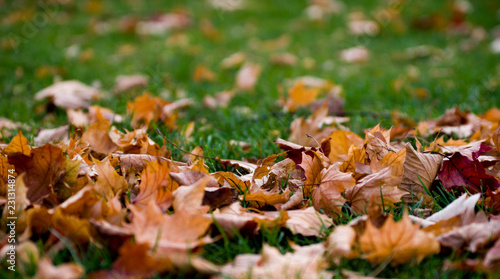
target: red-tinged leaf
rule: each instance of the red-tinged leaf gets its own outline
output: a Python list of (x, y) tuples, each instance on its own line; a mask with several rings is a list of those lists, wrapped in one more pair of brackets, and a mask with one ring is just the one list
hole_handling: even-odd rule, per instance
[(441, 169), (437, 175), (445, 188), (450, 191), (455, 188), (465, 187), (465, 189), (472, 193), (476, 193), (487, 190), (496, 190), (500, 185), (500, 183), (493, 176), (486, 174), (485, 170), (479, 161), (476, 158), (473, 162), (466, 157), (457, 152), (449, 159), (444, 159)]

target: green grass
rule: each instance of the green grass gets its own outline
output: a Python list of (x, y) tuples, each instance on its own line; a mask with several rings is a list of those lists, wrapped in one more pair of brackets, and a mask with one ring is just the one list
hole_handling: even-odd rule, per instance
[[(449, 1), (410, 1), (399, 9), (407, 29), (401, 33), (394, 31), (390, 25), (384, 25), (381, 34), (374, 37), (349, 35), (346, 25), (349, 11), (363, 10), (368, 18), (373, 18), (373, 10), (387, 1), (357, 1), (347, 3), (345, 11), (321, 23), (307, 21), (304, 11), (307, 1), (272, 0), (265, 3), (251, 0), (247, 8), (232, 13), (209, 8), (207, 1), (106, 1), (100, 14), (86, 12), (87, 1), (73, 1), (66, 5), (52, 4), (56, 12), (48, 16), (47, 23), (37, 24), (36, 17), (48, 15), (36, 0), (0, 1), (0, 18), (6, 18), (13, 13), (32, 7), (33, 12), (14, 24), (3, 21), (0, 27), (0, 116), (28, 124), (33, 129), (24, 132), (31, 141), (41, 128), (52, 128), (67, 123), (66, 113), (58, 108), (54, 113), (38, 109), (45, 103), (33, 101), (34, 94), (53, 83), (54, 74), (39, 75), (41, 67), (52, 67), (63, 80), (76, 79), (88, 84), (98, 80), (105, 91), (111, 91), (117, 75), (141, 73), (150, 76), (148, 87), (115, 95), (107, 92), (97, 103), (125, 116), (127, 102), (147, 91), (174, 101), (184, 92), (197, 103), (182, 112), (175, 131), (170, 132), (160, 125), (160, 130), (171, 140), (188, 150), (198, 145), (204, 147), (206, 156), (237, 159), (246, 158), (261, 158), (280, 151), (273, 142), (277, 136), (287, 139), (292, 119), (311, 113), (303, 109), (295, 114), (285, 113), (277, 103), (280, 93), (278, 87), (287, 79), (307, 75), (328, 79), (343, 86), (346, 115), (351, 117), (348, 127), (359, 134), (381, 121), (384, 127), (391, 127), (390, 113), (395, 110), (414, 120), (434, 118), (453, 106), (480, 114), (490, 107), (500, 106), (500, 56), (490, 53), (491, 34), (472, 51), (462, 52), (459, 45), (465, 36), (446, 33), (442, 30), (424, 31), (411, 28), (411, 21), (422, 14), (440, 13), (445, 19), (450, 17)], [(166, 42), (173, 33), (157, 36), (142, 36), (114, 31), (101, 36), (91, 31), (91, 23), (100, 21), (115, 25), (124, 16), (143, 18), (155, 13), (166, 12), (183, 6), (192, 16), (193, 26), (184, 32), (190, 44), (185, 47), (167, 46)], [(290, 251), (288, 239), (300, 244), (316, 243), (323, 239), (296, 237), (287, 230), (265, 231), (254, 237), (239, 235), (233, 238), (225, 238), (204, 248), (204, 257), (220, 265), (243, 253), (258, 253), (265, 242), (277, 247), (283, 252)], [(238, 51), (245, 51), (252, 61), (262, 65), (261, 76), (254, 91), (238, 93), (228, 107), (214, 110), (203, 107), (202, 97), (233, 88), (236, 70), (221, 70), (220, 60)], [(458, 278), (481, 277), (485, 275), (441, 270), (445, 259), (441, 256), (434, 256), (417, 265), (384, 268), (378, 275), (384, 277), (419, 278)], [(491, 0), (472, 3), (474, 10), (467, 16), (470, 23), (489, 32), (499, 23), (498, 14), (500, 2)], [(77, 253), (88, 272), (111, 266), (113, 255), (90, 245)], [(361, 44), (371, 50), (370, 61), (360, 64), (349, 64), (339, 60), (338, 51)], [(396, 58), (409, 47), (428, 45), (444, 50), (442, 57), (429, 57), (411, 60), (401, 60)], [(283, 35), (289, 36), (291, 44), (285, 48), (271, 52), (256, 47), (255, 41), (274, 39)], [(293, 67), (272, 66), (269, 62), (270, 54), (284, 51), (297, 55), (299, 62)], [(216, 73), (216, 82), (192, 82), (192, 73), (197, 64), (203, 64)], [(363, 260), (347, 261), (343, 260), (338, 270), (345, 268), (369, 274), (378, 267)], [(201, 19), (209, 19), (222, 36), (218, 42), (205, 38), (199, 28)], [(65, 50), (72, 45), (94, 52), (94, 57), (84, 62), (65, 56)], [(192, 141), (186, 142), (179, 132), (191, 121), (197, 122)], [(228, 148), (230, 139), (249, 142), (253, 148), (247, 153), (236, 147)], [(451, 201), (446, 193), (436, 193), (437, 206), (442, 208)], [(54, 256), (56, 264), (73, 258), (67, 249)], [(119, 47), (129, 44), (137, 51), (129, 56), (118, 55)], [(426, 88), (430, 94), (422, 99), (413, 96), (411, 88)], [(13, 49), (7, 46), (12, 37), (28, 38)], [(398, 77), (406, 80), (405, 87), (399, 91), (394, 90), (393, 83)], [(214, 160), (207, 160), (211, 171), (221, 170), (221, 165)], [(316, 65), (311, 68), (303, 67), (303, 59), (313, 59)], [(151, 128), (150, 137), (160, 144), (163, 139)], [(127, 117), (123, 124), (116, 124), (118, 128), (132, 130)], [(181, 159), (182, 152), (170, 146), (174, 159)], [(342, 223), (346, 223), (353, 217), (346, 208)], [(391, 209), (399, 219), (403, 207)], [(28, 35), (25, 30), (32, 23), (36, 30)], [(251, 114), (241, 113), (241, 106), (250, 108)], [(408, 72), (418, 73), (412, 78), (408, 78)]]

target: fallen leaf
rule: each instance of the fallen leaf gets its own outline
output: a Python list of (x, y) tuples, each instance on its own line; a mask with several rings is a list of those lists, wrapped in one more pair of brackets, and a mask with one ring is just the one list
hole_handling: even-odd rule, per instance
[(295, 253), (288, 252), (282, 255), (277, 248), (272, 247), (267, 244), (264, 244), (261, 255), (242, 254), (237, 256), (233, 262), (227, 264), (221, 269), (222, 277), (218, 278), (225, 278), (224, 276), (229, 276), (233, 278), (247, 278), (249, 273), (254, 278), (322, 278), (332, 277), (332, 273), (324, 270), (326, 263), (322, 256), (325, 250), (322, 244), (317, 244), (305, 246), (294, 246)]
[(97, 152), (106, 154), (114, 152), (118, 147), (111, 139), (108, 133), (111, 126), (110, 121), (106, 119), (98, 112), (97, 121), (91, 124), (88, 128), (83, 134), (81, 139), (82, 143), (86, 143), (89, 144), (91, 149)]
[(140, 87), (144, 87), (148, 85), (148, 77), (143, 75), (131, 75), (127, 76), (121, 75), (116, 77), (115, 82), (115, 86), (113, 89), (114, 92), (121, 92), (126, 91), (133, 88)]
[(318, 237), (322, 235), (332, 224), (332, 223), (328, 217), (318, 212), (312, 207), (307, 208), (302, 210), (288, 210), (287, 214), (289, 218), (286, 222), (286, 227), (290, 229), (293, 234), (300, 234), (304, 236), (314, 236)]
[(9, 156), (9, 163), (15, 166), (15, 170), (19, 174), (26, 172), (24, 180), (27, 188), (28, 188), (27, 197), (33, 204), (44, 204), (49, 208), (54, 206), (58, 202), (54, 192), (54, 187), (58, 180), (66, 171), (64, 167), (65, 158), (61, 148), (48, 144), (47, 144), (42, 147), (32, 149), (30, 158), (23, 155), (13, 156)]
[(21, 131), (19, 131), (19, 133), (11, 140), (9, 144), (3, 151), (6, 154), (10, 156), (14, 155), (18, 155), (31, 156), (31, 146), (29, 145), (29, 141), (23, 136)]
[(500, 235), (500, 220), (496, 219), (492, 219), (489, 221), (474, 222), (454, 229), (446, 233), (440, 235), (436, 238), (442, 246), (450, 247), (456, 250), (462, 248), (466, 248), (474, 253), (478, 251), (478, 249), (483, 247), (490, 242), (496, 240)]
[(45, 257), (40, 259), (34, 279), (70, 279), (79, 278), (84, 275), (85, 270), (81, 265), (74, 263), (70, 263), (62, 264), (54, 266), (52, 262), (49, 258)]
[(494, 262), (498, 262), (499, 259), (500, 261), (500, 239), (497, 239), (497, 240), (494, 245), (490, 248), (489, 249), (485, 256), (484, 260), (483, 261), (484, 266), (488, 267), (492, 267), (492, 266)]
[(94, 88), (86, 85), (78, 81), (74, 80), (64, 81), (58, 82), (36, 93), (35, 100), (39, 100), (47, 98), (50, 98), (52, 103), (56, 106), (64, 109), (68, 109), (87, 108), (90, 106), (89, 102), (94, 99), (96, 99), (98, 95), (98, 91)]
[(486, 190), (497, 190), (500, 184), (493, 176), (487, 174), (484, 168), (477, 159), (471, 160), (457, 152), (458, 153), (453, 154), (451, 158), (445, 158), (438, 174), (439, 179), (445, 188), (449, 191), (453, 189), (460, 189), (463, 187), (472, 193), (484, 192)]
[(328, 236), (327, 243), (327, 257), (332, 260), (338, 264), (340, 259), (344, 257), (349, 258), (354, 256), (353, 248), (356, 238), (356, 232), (354, 228), (348, 225), (342, 225), (335, 227), (332, 233)]
[(431, 255), (439, 253), (440, 247), (434, 235), (420, 230), (418, 224), (413, 224), (409, 218), (407, 213), (404, 213), (403, 219), (396, 223), (391, 217), (387, 219), (381, 228), (376, 228), (369, 222), (366, 223), (366, 228), (359, 240), (361, 250), (365, 255), (366, 259), (372, 263), (380, 263), (389, 260), (395, 265), (407, 263), (414, 258), (418, 263), (424, 258)]
[(100, 161), (96, 159), (93, 159), (94, 164), (98, 175), (95, 187), (95, 190), (106, 199), (110, 199), (126, 191), (129, 186), (125, 178), (117, 173), (114, 168), (108, 160), (104, 161)]
[(404, 168), (403, 179), (398, 189), (408, 192), (403, 198), (406, 202), (415, 202), (419, 200), (421, 195), (426, 195), (426, 189), (424, 188), (430, 189), (432, 183), (435, 179), (443, 161), (443, 157), (438, 154), (430, 154), (420, 153), (415, 150), (410, 143), (405, 144), (406, 152), (406, 157), (404, 161)]
[(236, 67), (239, 66), (244, 63), (247, 57), (246, 56), (243, 52), (237, 52), (223, 59), (220, 64), (222, 69), (231, 69)]
[(313, 151), (309, 152), (302, 152), (302, 158), (301, 163), (296, 165), (304, 171), (302, 178), (304, 181), (303, 192), (304, 190), (304, 197), (309, 197), (314, 191), (314, 189), (320, 186), (322, 177), (322, 171), (324, 168), (323, 162), (316, 152)]
[(291, 124), (291, 132), (289, 140), (299, 145), (308, 146), (317, 146), (322, 141), (330, 135), (337, 128), (329, 127), (322, 128), (327, 119), (328, 109), (325, 103), (321, 108), (317, 110), (309, 117), (305, 120), (301, 117), (294, 120)]
[(365, 207), (372, 196), (375, 196), (377, 204), (382, 205), (391, 205), (401, 201), (401, 197), (407, 193), (398, 189), (402, 177), (394, 176), (391, 171), (391, 167), (387, 167), (379, 172), (374, 174), (369, 175), (363, 178), (354, 186), (346, 189), (344, 196), (351, 205), (351, 207), (355, 212), (360, 213), (365, 212)]
[(214, 72), (209, 69), (205, 66), (201, 65), (197, 65), (193, 73), (192, 77), (195, 82), (202, 82), (207, 81), (205, 82), (210, 82), (214, 81), (216, 77)]
[(191, 25), (192, 20), (185, 10), (179, 10), (171, 13), (156, 15), (147, 20), (142, 21), (138, 22), (135, 28), (136, 33), (142, 35), (160, 35), (167, 32), (172, 30), (185, 28)]
[(248, 64), (243, 65), (236, 75), (236, 83), (235, 85), (236, 89), (241, 90), (250, 91), (248, 90), (253, 90), (258, 80), (261, 71), (261, 67), (259, 65), (247, 63)]
[(346, 49), (340, 52), (340, 59), (346, 62), (352, 63), (356, 63), (365, 62), (368, 60), (370, 53), (368, 49), (366, 47), (362, 46), (357, 46), (347, 49)]
[(340, 172), (338, 164), (333, 164), (328, 168), (322, 169), (321, 172), (320, 185), (313, 192), (312, 199), (314, 208), (319, 211), (324, 213), (331, 217), (338, 217), (346, 200), (342, 195), (347, 189), (352, 187), (357, 183), (350, 173)]
[(68, 132), (69, 126), (65, 125), (54, 129), (42, 129), (34, 139), (35, 145), (39, 145), (37, 146), (43, 145), (47, 143), (51, 143), (58, 140), (64, 139), (68, 139)]
[(132, 202), (139, 207), (145, 207), (150, 201), (154, 201), (161, 209), (166, 210), (171, 206), (173, 199), (173, 193), (179, 186), (170, 175), (179, 171), (177, 167), (172, 162), (156, 160), (154, 161), (148, 162), (144, 170), (141, 175), (141, 182), (139, 185), (139, 192)]
[(154, 121), (155, 122), (159, 120), (162, 109), (168, 102), (161, 99), (157, 97), (153, 97), (148, 93), (144, 93), (144, 94), (134, 99), (134, 102), (127, 102), (127, 109), (128, 113), (132, 115), (131, 126), (135, 128), (138, 128), (142, 126), (149, 126), (150, 122)]
[(348, 131), (335, 131), (330, 134), (330, 136), (321, 143), (321, 147), (324, 153), (332, 161), (330, 162), (344, 161), (348, 160), (348, 154), (350, 149), (353, 145), (358, 148), (363, 146), (363, 140), (356, 134), (352, 132)]

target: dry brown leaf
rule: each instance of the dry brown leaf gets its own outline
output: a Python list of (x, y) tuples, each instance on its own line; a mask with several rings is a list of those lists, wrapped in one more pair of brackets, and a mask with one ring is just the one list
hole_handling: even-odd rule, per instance
[[(349, 149), (347, 155), (347, 160), (344, 161), (340, 167), (341, 172), (348, 172), (352, 173), (354, 178), (358, 180), (367, 175), (367, 174), (371, 174), (371, 168), (369, 173), (363, 173), (359, 167), (363, 165), (367, 165), (369, 163), (367, 159), (367, 155), (364, 148), (359, 148), (353, 145)], [(358, 169), (355, 168), (358, 166)]]
[(500, 122), (498, 122), (497, 127), (493, 134), (492, 139), (493, 143), (494, 143), (498, 152), (500, 152)]
[(31, 154), (31, 146), (29, 145), (29, 141), (23, 136), (21, 131), (19, 131), (19, 133), (11, 140), (9, 144), (3, 151), (3, 153), (10, 156), (15, 155), (19, 155), (30, 156)]
[(367, 154), (370, 160), (376, 156), (379, 161), (386, 155), (390, 152), (397, 152), (390, 144), (390, 138), (391, 130), (384, 130), (380, 127), (380, 123), (377, 126), (367, 133), (366, 132), (366, 137), (364, 146)]
[(261, 255), (243, 254), (236, 257), (234, 262), (226, 264), (221, 270), (222, 276), (217, 278), (224, 278), (228, 276), (235, 278), (248, 278), (249, 273), (254, 278), (308, 278), (312, 279), (317, 278), (328, 278), (332, 277), (331, 272), (325, 271), (327, 265), (323, 257), (325, 249), (322, 244), (317, 244), (305, 246), (294, 246), (295, 253), (288, 252), (283, 256), (277, 248), (272, 247), (265, 243)]
[(207, 206), (202, 206), (202, 202), (205, 192), (205, 188), (209, 182), (213, 178), (209, 176), (205, 176), (192, 185), (180, 187), (175, 190), (173, 194), (173, 206), (176, 211), (195, 212), (205, 213), (209, 210)]
[(57, 209), (52, 215), (52, 227), (61, 234), (74, 242), (83, 244), (93, 240), (92, 231), (90, 223), (88, 219), (84, 219), (71, 215), (63, 214), (61, 210)]
[(149, 126), (151, 121), (158, 121), (163, 107), (170, 102), (165, 101), (160, 98), (156, 97), (152, 97), (149, 93), (144, 93), (144, 94), (134, 99), (135, 101), (127, 103), (127, 112), (132, 115), (131, 126), (135, 128), (138, 128), (142, 126)]
[(253, 207), (259, 208), (268, 205), (280, 205), (286, 203), (289, 199), (291, 193), (289, 189), (285, 189), (282, 193), (278, 192), (269, 192), (261, 189), (257, 187), (251, 187), (250, 192), (243, 196), (244, 200), (251, 203)]
[(39, 146), (43, 145), (47, 143), (51, 143), (55, 141), (63, 139), (67, 140), (68, 138), (68, 131), (69, 125), (65, 125), (60, 127), (52, 129), (42, 129), (35, 138), (34, 141), (35, 145)]
[(325, 215), (318, 212), (312, 207), (307, 207), (309, 208), (298, 210), (288, 210), (286, 214), (290, 217), (286, 222), (286, 227), (290, 229), (293, 234), (300, 234), (306, 236), (314, 236), (318, 237), (323, 235), (324, 233), (332, 224), (331, 220)]
[(299, 108), (310, 104), (315, 101), (323, 89), (319, 87), (306, 87), (304, 81), (300, 80), (294, 84), (288, 91), (288, 98), (285, 105), (285, 108), (290, 111), (295, 111)]
[(356, 134), (352, 132), (348, 131), (334, 131), (330, 136), (321, 143), (321, 147), (323, 151), (328, 157), (332, 163), (339, 161), (345, 161), (349, 159), (348, 153), (352, 146), (359, 148), (363, 146), (363, 140)]
[(443, 161), (443, 156), (436, 154), (426, 154), (417, 152), (409, 142), (405, 146), (407, 154), (404, 163), (404, 169), (403, 178), (399, 188), (400, 189), (409, 193), (404, 196), (403, 199), (408, 202), (414, 202), (419, 200), (421, 195), (427, 195), (424, 186), (429, 190), (432, 183), (435, 179)]
[(500, 239), (497, 239), (497, 240), (493, 246), (494, 247), (489, 248), (488, 252), (487, 252), (483, 261), (484, 266), (488, 267), (492, 267), (494, 262), (498, 262), (500, 259)]
[[(491, 219), (490, 221), (482, 220), (478, 222), (474, 222), (464, 226), (459, 227), (438, 236), (437, 239), (441, 245), (455, 249), (467, 248), (469, 250), (474, 253), (489, 243), (499, 238), (500, 234), (500, 219)], [(486, 219), (484, 216), (480, 219)]]
[[(158, 206), (152, 200), (142, 210), (133, 205), (128, 205), (131, 211), (133, 216), (132, 222), (127, 226), (133, 234), (137, 243), (147, 243), (151, 249), (154, 247), (169, 249), (176, 249), (186, 251), (192, 249), (203, 244), (209, 243), (211, 240), (207, 238), (201, 238), (206, 232), (212, 221), (210, 217), (201, 214), (197, 211), (190, 212), (189, 208), (180, 206), (181, 208), (177, 210), (171, 215), (163, 214)], [(201, 204), (201, 198), (197, 204)], [(179, 199), (178, 203), (183, 203)]]
[(91, 149), (97, 152), (102, 153), (111, 153), (115, 151), (118, 146), (113, 142), (108, 133), (111, 127), (110, 121), (106, 119), (98, 112), (97, 115), (97, 121), (91, 124), (88, 128), (83, 134), (81, 139), (82, 143), (86, 143), (89, 144)]
[(192, 77), (195, 82), (201, 82), (205, 81), (210, 82), (214, 81), (216, 77), (215, 73), (203, 65), (197, 65), (193, 73)]
[(377, 204), (382, 205), (391, 205), (401, 201), (401, 197), (406, 193), (397, 188), (401, 181), (401, 177), (395, 176), (391, 173), (391, 168), (387, 167), (379, 172), (374, 174), (369, 175), (360, 180), (358, 184), (345, 190), (345, 197), (351, 205), (351, 207), (355, 212), (360, 213), (364, 212), (369, 200), (374, 196)]
[(342, 195), (346, 189), (353, 187), (357, 183), (350, 173), (344, 173), (339, 170), (339, 164), (332, 164), (329, 168), (321, 170), (320, 186), (314, 190), (312, 198), (314, 208), (319, 211), (324, 213), (331, 217), (338, 217), (346, 200)]
[(308, 146), (316, 146), (322, 141), (330, 135), (336, 129), (332, 127), (328, 127), (324, 128), (322, 127), (325, 122), (326, 118), (328, 114), (328, 108), (325, 103), (321, 108), (317, 109), (312, 115), (305, 120), (301, 117), (294, 120), (291, 124), (291, 133), (289, 139), (290, 141), (299, 145)]
[(74, 263), (70, 263), (62, 264), (54, 266), (52, 262), (49, 258), (45, 257), (39, 261), (36, 273), (33, 279), (72, 279), (79, 278), (84, 275), (85, 271), (83, 267), (78, 264)]
[(322, 175), (322, 171), (324, 167), (323, 163), (317, 152), (311, 151), (309, 152), (302, 152), (302, 158), (301, 163), (297, 165), (304, 171), (303, 177), (305, 177), (303, 189), (305, 199), (306, 198), (310, 197), (316, 187), (317, 188), (321, 183)]
[(90, 106), (89, 102), (94, 99), (96, 99), (98, 95), (98, 91), (94, 88), (86, 85), (78, 81), (74, 80), (64, 81), (58, 82), (36, 93), (35, 100), (40, 100), (46, 98), (50, 98), (52, 103), (56, 106), (64, 109), (68, 109), (87, 108)]
[(434, 254), (439, 253), (440, 247), (434, 235), (420, 230), (418, 224), (413, 224), (409, 218), (407, 213), (405, 213), (402, 220), (398, 222), (394, 222), (393, 218), (389, 217), (382, 226), (381, 228), (374, 227), (371, 222), (366, 222), (366, 228), (359, 240), (361, 250), (365, 255), (366, 259), (373, 263), (380, 263), (390, 259), (394, 265), (407, 263), (414, 258), (419, 262), (426, 257)]
[(26, 175), (24, 179), (26, 186), (28, 189), (27, 197), (33, 204), (44, 204), (51, 209), (57, 202), (57, 198), (54, 193), (54, 187), (61, 175), (65, 173), (65, 158), (61, 148), (48, 144), (47, 144), (42, 147), (32, 149), (30, 158), (23, 155), (9, 156), (9, 163), (15, 166), (15, 170), (19, 174), (26, 172)]
[(236, 89), (241, 90), (250, 91), (248, 90), (253, 90), (258, 80), (260, 74), (261, 68), (259, 65), (247, 63), (248, 64), (243, 65), (236, 75), (236, 83), (235, 85)]
[(327, 258), (334, 261), (338, 265), (340, 258), (346, 257), (347, 258), (351, 258), (355, 255), (352, 248), (356, 239), (356, 233), (355, 229), (351, 226), (347, 225), (342, 225), (335, 227), (332, 233), (328, 236), (327, 243)]
[(369, 59), (370, 53), (370, 52), (366, 47), (362, 46), (356, 46), (358, 47), (353, 47), (348, 49), (342, 50), (340, 53), (340, 59), (346, 62), (352, 63), (356, 63), (365, 62)]
[(421, 223), (422, 227), (426, 227), (430, 225), (456, 217), (460, 217), (461, 222), (459, 222), (463, 225), (472, 223), (475, 217), (475, 207), (477, 203), (481, 196), (479, 193), (468, 197), (465, 193), (441, 210), (428, 217), (424, 220), (419, 219), (415, 218), (414, 220)]
[(241, 52), (237, 52), (227, 57), (222, 60), (220, 65), (222, 69), (230, 69), (239, 66), (244, 63), (247, 57), (246, 57), (245, 53)]
[(114, 168), (111, 164), (109, 160), (104, 161), (100, 161), (96, 159), (93, 159), (96, 171), (98, 175), (95, 187), (97, 193), (103, 196), (108, 200), (112, 198), (116, 195), (123, 193), (128, 188), (128, 184), (124, 177), (120, 175), (116, 172)]
[(171, 206), (173, 198), (173, 192), (179, 187), (178, 183), (173, 180), (170, 174), (178, 172), (178, 167), (168, 161), (156, 161), (147, 162), (147, 165), (141, 175), (141, 182), (139, 185), (139, 194), (134, 198), (133, 203), (140, 207), (145, 207), (150, 201), (154, 201), (161, 209), (165, 210)]
[(120, 92), (126, 91), (133, 88), (140, 87), (144, 87), (148, 85), (148, 77), (143, 75), (131, 75), (127, 76), (121, 75), (116, 77), (115, 82), (115, 86), (112, 91), (119, 93)]

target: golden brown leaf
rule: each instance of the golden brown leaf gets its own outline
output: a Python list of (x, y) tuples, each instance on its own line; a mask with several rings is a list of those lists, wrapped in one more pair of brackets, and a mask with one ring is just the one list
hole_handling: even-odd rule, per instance
[(108, 133), (111, 126), (111, 122), (104, 118), (98, 111), (97, 116), (97, 121), (91, 124), (88, 128), (83, 134), (81, 140), (84, 144), (85, 143), (89, 144), (91, 149), (97, 152), (102, 153), (110, 153), (115, 151), (118, 147), (111, 139)]
[(300, 234), (306, 236), (314, 236), (318, 237), (322, 235), (332, 224), (331, 220), (325, 215), (318, 212), (312, 207), (309, 207), (305, 209), (295, 210), (290, 210), (286, 212), (289, 218), (286, 222), (286, 227), (290, 229), (293, 234)]
[(91, 227), (90, 223), (88, 219), (81, 219), (77, 217), (72, 215), (68, 215), (64, 214), (61, 210), (55, 210), (52, 216), (52, 227), (56, 230), (61, 234), (78, 243), (86, 243), (92, 240), (92, 236)]
[(4, 153), (10, 156), (15, 154), (18, 155), (30, 156), (31, 154), (31, 148), (29, 144), (29, 141), (23, 136), (21, 131), (19, 131), (19, 132), (11, 141), (8, 146), (4, 149)]
[(339, 161), (345, 161), (349, 158), (348, 154), (351, 147), (358, 148), (363, 146), (363, 140), (358, 135), (352, 132), (348, 131), (342, 131), (338, 130), (340, 131), (335, 131), (326, 139), (322, 142), (321, 147), (332, 163)]
[(332, 260), (338, 264), (340, 258), (345, 257), (350, 258), (354, 256), (354, 253), (352, 248), (356, 239), (356, 232), (354, 228), (348, 225), (341, 225), (334, 228), (332, 233), (328, 236), (327, 243), (327, 257)]
[(302, 162), (297, 165), (304, 170), (305, 181), (304, 182), (304, 197), (307, 198), (313, 193), (314, 189), (320, 185), (321, 181), (321, 176), (322, 176), (321, 172), (324, 168), (324, 166), (321, 159), (316, 152), (312, 151), (313, 152), (302, 152)]
[(42, 147), (34, 148), (30, 158), (23, 155), (9, 156), (9, 163), (15, 166), (16, 172), (20, 174), (21, 173), (26, 172), (25, 181), (26, 186), (28, 189), (27, 197), (32, 203), (39, 204), (45, 203), (49, 208), (54, 206), (57, 202), (57, 198), (54, 192), (54, 186), (65, 170), (64, 166), (65, 158), (60, 147), (47, 144)]
[(342, 195), (346, 189), (354, 186), (357, 183), (350, 173), (344, 173), (339, 171), (339, 164), (333, 164), (327, 169), (323, 169), (321, 172), (320, 186), (314, 190), (312, 198), (314, 207), (316, 210), (321, 211), (331, 217), (338, 217), (346, 200)]
[(161, 111), (164, 105), (169, 103), (157, 97), (152, 97), (149, 93), (145, 93), (138, 97), (132, 102), (127, 102), (127, 110), (129, 114), (132, 114), (131, 127), (138, 128), (142, 126), (149, 126), (150, 121), (158, 121), (161, 113)]
[(308, 146), (316, 146), (317, 142), (321, 142), (326, 138), (334, 131), (337, 129), (330, 127), (322, 128), (328, 114), (328, 108), (325, 103), (321, 108), (317, 109), (312, 115), (305, 120), (301, 117), (294, 120), (291, 124), (291, 132), (289, 140), (299, 145)]
[(387, 153), (392, 152), (396, 152), (394, 148), (390, 144), (390, 136), (391, 130), (385, 130), (380, 127), (380, 124), (379, 124), (373, 128), (367, 134), (366, 132), (366, 137), (364, 145), (367, 154), (370, 160), (371, 159), (376, 156), (378, 160), (381, 160)]
[(355, 212), (360, 213), (365, 211), (365, 207), (372, 196), (376, 196), (376, 203), (382, 205), (390, 205), (401, 201), (401, 197), (406, 193), (398, 189), (402, 177), (394, 176), (391, 171), (391, 167), (387, 167), (379, 172), (374, 174), (369, 175), (360, 180), (359, 183), (345, 191), (345, 198), (351, 203), (351, 207)]
[(403, 179), (399, 188), (404, 191), (408, 192), (403, 199), (408, 202), (414, 202), (418, 200), (420, 195), (425, 195), (426, 193), (424, 186), (429, 189), (437, 174), (441, 166), (443, 159), (441, 155), (419, 153), (407, 142), (406, 147), (407, 154), (404, 163), (404, 168)]
[(95, 187), (96, 191), (101, 195), (103, 195), (106, 199), (110, 199), (119, 194), (123, 192), (128, 188), (128, 184), (124, 177), (119, 175), (111, 164), (109, 160), (104, 161), (100, 161), (96, 159), (93, 159), (98, 176)]
[(361, 250), (365, 255), (366, 259), (373, 263), (380, 263), (386, 260), (390, 260), (394, 265), (406, 263), (415, 258), (419, 263), (424, 258), (433, 254), (439, 253), (440, 247), (434, 235), (420, 230), (418, 224), (413, 224), (409, 218), (407, 213), (405, 213), (402, 220), (398, 222), (394, 222), (393, 218), (388, 218), (381, 228), (376, 228), (369, 222), (366, 223), (366, 228), (359, 240)]
[(157, 161), (148, 162), (146, 167), (141, 175), (141, 182), (139, 185), (139, 193), (132, 202), (140, 207), (145, 207), (150, 201), (154, 201), (160, 208), (165, 209), (171, 206), (173, 197), (172, 198), (172, 193), (179, 187), (178, 183), (174, 181), (170, 175), (170, 173), (177, 172), (180, 170), (175, 165), (167, 161)]

